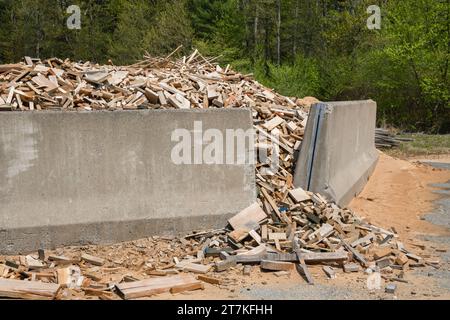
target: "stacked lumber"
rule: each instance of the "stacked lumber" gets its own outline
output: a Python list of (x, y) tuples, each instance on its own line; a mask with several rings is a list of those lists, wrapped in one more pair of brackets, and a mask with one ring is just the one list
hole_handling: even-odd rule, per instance
[(401, 142), (404, 142), (413, 141), (413, 139), (405, 138), (401, 138), (397, 136), (390, 131), (385, 129), (379, 128), (377, 128), (375, 132), (375, 143), (377, 148), (392, 148), (400, 146)]

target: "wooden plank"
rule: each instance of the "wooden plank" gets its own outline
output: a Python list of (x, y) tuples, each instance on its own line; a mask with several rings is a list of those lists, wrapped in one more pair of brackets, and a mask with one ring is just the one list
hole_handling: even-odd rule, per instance
[[(345, 252), (310, 252), (301, 254), (306, 263), (317, 263), (338, 262), (343, 262), (348, 260), (348, 254)], [(263, 258), (269, 260), (283, 261), (294, 262), (298, 260), (297, 255), (295, 254), (277, 254), (269, 253)]]
[(269, 131), (271, 131), (276, 127), (280, 125), (285, 122), (281, 117), (277, 116), (276, 116), (269, 121), (263, 124), (262, 126)]
[(138, 281), (126, 283), (117, 284), (116, 287), (121, 297), (125, 299), (134, 299), (138, 298), (151, 296), (157, 294), (168, 292), (172, 289), (177, 288), (184, 288), (189, 285), (194, 285), (200, 283), (200, 281), (196, 279), (191, 275), (174, 275), (174, 276), (159, 278), (154, 278)]
[(259, 244), (261, 244), (262, 243), (262, 239), (260, 235), (254, 230), (251, 230), (249, 233), (250, 236)]
[(228, 233), (229, 240), (230, 239), (232, 239), (234, 242), (238, 243), (244, 240), (249, 235), (249, 231), (246, 229), (237, 229), (239, 230), (234, 230)]
[(145, 89), (145, 94), (149, 102), (153, 104), (158, 104), (159, 100), (159, 96), (158, 93), (155, 92), (148, 88)]
[(383, 258), (392, 254), (392, 249), (388, 247), (384, 247), (386, 248), (379, 248), (374, 251), (373, 255), (375, 260), (379, 260), (379, 259)]
[(238, 261), (237, 256), (229, 256), (227, 260), (221, 261), (215, 263), (215, 268), (216, 272), (222, 272), (227, 270), (235, 266), (236, 266), (237, 262)]
[(222, 280), (214, 277), (211, 277), (203, 275), (200, 275), (196, 278), (199, 280), (210, 284), (214, 284), (218, 285), (222, 284)]
[(61, 285), (50, 283), (46, 283), (31, 281), (27, 281), (11, 279), (0, 279), (0, 297), (12, 298), (27, 299), (54, 299)]
[(286, 223), (291, 223), (291, 222), (285, 213), (281, 213), (275, 201), (268, 193), (264, 188), (260, 188), (261, 192), (266, 200), (267, 200), (274, 211), (280, 220)]
[(188, 263), (190, 264), (186, 264), (183, 268), (183, 271), (191, 272), (194, 273), (205, 274), (209, 272), (211, 268), (211, 265), (204, 265), (193, 263)]
[(302, 253), (298, 250), (297, 249), (296, 253), (298, 260), (299, 264), (296, 265), (297, 270), (300, 274), (305, 276), (305, 278), (310, 285), (314, 285), (314, 280), (312, 276), (309, 271)]
[(175, 95), (180, 95), (184, 97), (186, 96), (186, 93), (183, 92), (163, 82), (160, 82), (159, 85), (161, 88)]
[(262, 225), (261, 228), (261, 238), (264, 240), (268, 240), (268, 228), (266, 224), (264, 225)]
[(358, 252), (348, 244), (339, 236), (340, 239), (343, 246), (350, 252), (351, 252), (355, 259), (361, 263), (365, 268), (366, 266), (367, 268), (368, 264), (364, 257)]
[(278, 233), (272, 232), (274, 233), (269, 233), (269, 240), (286, 240), (287, 238), (286, 233)]
[(187, 284), (174, 287), (171, 288), (170, 291), (173, 294), (180, 293), (188, 291), (199, 290), (204, 290), (204, 284), (202, 283), (190, 283), (192, 284)]
[(105, 259), (97, 257), (84, 253), (83, 255), (82, 253), (81, 259), (93, 265), (98, 266), (103, 266), (105, 263), (106, 262)]
[(233, 217), (228, 220), (228, 223), (232, 226), (234, 230), (245, 230), (248, 232), (255, 229), (259, 229), (259, 222), (266, 218), (267, 216), (260, 206), (256, 201), (255, 203), (243, 210), (239, 213)]
[(336, 274), (333, 268), (329, 266), (323, 266), (322, 269), (328, 277), (330, 279), (332, 279), (336, 278)]
[(291, 199), (295, 200), (297, 204), (298, 203), (312, 199), (311, 198), (302, 188), (298, 188), (289, 191), (289, 195), (293, 198)]
[(294, 265), (293, 263), (287, 262), (278, 261), (262, 260), (260, 266), (262, 269), (274, 271), (289, 271), (293, 269)]
[(7, 71), (16, 70), (20, 70), (24, 68), (24, 66), (20, 64), (8, 64), (4, 65), (0, 65), (0, 73), (9, 72)]
[[(299, 261), (295, 253), (268, 253), (266, 254), (240, 255), (236, 255), (237, 263), (258, 263), (264, 260), (276, 261), (295, 262)], [(349, 258), (348, 253), (344, 252), (310, 252), (306, 253), (301, 253), (306, 263), (327, 263), (336, 262), (341, 263), (347, 261)]]

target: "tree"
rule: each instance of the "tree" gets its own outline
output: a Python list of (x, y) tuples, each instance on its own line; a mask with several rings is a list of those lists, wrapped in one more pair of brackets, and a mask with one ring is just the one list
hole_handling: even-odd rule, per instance
[(154, 18), (157, 12), (157, 7), (150, 2), (145, 0), (137, 0), (133, 1), (120, 1), (115, 3), (118, 15), (115, 29), (113, 33), (109, 51), (110, 56), (116, 64), (126, 64), (142, 58), (144, 54), (144, 40), (147, 33), (154, 23)]
[(154, 19), (154, 22), (145, 35), (144, 44), (145, 49), (150, 53), (156, 55), (166, 54), (169, 53), (180, 45), (182, 45), (186, 51), (190, 51), (193, 38), (193, 32), (187, 10), (187, 2), (184, 0), (173, 0), (171, 1), (165, 1), (158, 11)]

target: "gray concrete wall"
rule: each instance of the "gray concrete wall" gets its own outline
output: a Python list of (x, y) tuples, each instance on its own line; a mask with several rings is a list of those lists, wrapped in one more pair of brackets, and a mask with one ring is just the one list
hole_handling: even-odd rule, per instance
[(78, 113), (60, 112), (0, 112), (0, 253), (11, 254), (66, 245), (101, 244), (134, 239), (157, 234), (176, 234), (204, 228), (223, 227), (228, 218), (253, 203), (256, 198), (253, 164), (211, 165), (204, 164), (188, 165), (175, 165), (171, 159), (172, 148), (178, 143), (171, 140), (172, 131), (178, 128), (186, 128), (192, 133), (195, 121), (202, 121), (203, 129), (216, 128), (225, 135), (225, 129), (252, 129), (252, 118), (249, 110), (151, 110), (116, 112), (82, 112)]
[(361, 192), (376, 166), (378, 158), (378, 153), (375, 147), (374, 139), (376, 120), (376, 104), (373, 100), (362, 101), (340, 102), (321, 103), (314, 105), (310, 113), (296, 168), (294, 183), (297, 186), (314, 192), (318, 192), (337, 202), (340, 206), (346, 206), (355, 196)]

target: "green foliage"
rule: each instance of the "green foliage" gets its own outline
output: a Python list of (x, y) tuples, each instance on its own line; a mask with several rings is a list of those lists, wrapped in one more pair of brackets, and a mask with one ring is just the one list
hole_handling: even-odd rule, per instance
[(125, 1), (120, 4), (118, 17), (116, 27), (114, 31), (110, 47), (109, 54), (115, 63), (120, 64), (124, 64), (142, 58), (144, 51), (144, 46), (143, 42), (147, 32), (152, 24), (152, 20), (155, 9), (147, 0), (136, 0), (134, 1)]
[(186, 51), (190, 51), (193, 37), (193, 32), (186, 9), (186, 2), (183, 0), (178, 0), (174, 1), (168, 1), (164, 3), (158, 11), (154, 20), (154, 22), (147, 32), (144, 39), (144, 46), (148, 53), (155, 55), (160, 55), (169, 53), (182, 44), (185, 50)]
[(195, 36), (200, 39), (207, 40), (211, 40), (218, 28), (217, 24), (220, 18), (221, 13), (221, 9), (223, 1), (221, 0), (189, 0), (188, 5), (189, 17), (195, 27)]
[(285, 64), (279, 67), (270, 62), (268, 66), (270, 70), (267, 70), (262, 62), (258, 63), (254, 69), (256, 78), (266, 85), (287, 96), (314, 96), (319, 93), (320, 81), (318, 68), (316, 62), (312, 59), (298, 55), (294, 63), (290, 64)]

